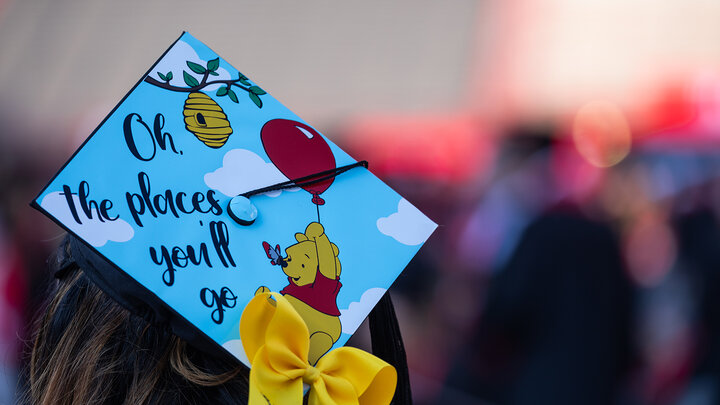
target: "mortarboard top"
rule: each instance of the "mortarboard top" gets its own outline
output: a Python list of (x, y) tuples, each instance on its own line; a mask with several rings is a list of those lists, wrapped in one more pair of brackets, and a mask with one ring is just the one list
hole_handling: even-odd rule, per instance
[[(228, 205), (235, 196), (272, 185), (356, 164), (355, 160), (188, 33), (183, 33), (111, 112), (33, 202), (34, 206), (150, 291), (216, 343), (247, 364), (240, 341), (239, 322), (244, 307), (259, 289), (284, 293), (319, 338), (310, 342), (319, 356), (331, 347), (343, 346), (437, 225), (364, 168), (357, 167), (322, 181), (250, 196), (251, 205), (237, 206), (248, 200), (233, 200), (233, 209)], [(257, 216), (251, 225), (240, 225), (241, 220), (256, 208)]]

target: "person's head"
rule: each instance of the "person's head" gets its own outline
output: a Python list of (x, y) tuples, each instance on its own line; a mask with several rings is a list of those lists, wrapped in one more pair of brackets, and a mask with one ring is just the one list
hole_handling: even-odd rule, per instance
[[(152, 323), (124, 308), (95, 285), (78, 265), (61, 272), (53, 284), (46, 312), (38, 319), (29, 366), (26, 400), (34, 404), (103, 404), (122, 403), (133, 404), (156, 403), (237, 403), (239, 398), (246, 398), (248, 369), (243, 365), (224, 356), (212, 356), (197, 349), (175, 335), (166, 327)], [(68, 241), (59, 248), (56, 263), (66, 263), (72, 259)]]
[[(22, 402), (37, 404), (197, 404), (201, 403), (234, 404), (247, 402), (249, 369), (219, 348), (210, 348), (195, 339), (182, 339), (172, 332), (188, 332), (175, 319), (157, 321), (164, 313), (157, 303), (139, 302), (121, 294), (97, 273), (103, 273), (103, 260), (69, 235), (61, 245), (51, 263), (56, 276), (49, 295), (47, 307), (38, 319), (27, 371), (27, 385)], [(398, 372), (398, 384), (394, 404), (405, 404), (411, 401), (404, 350), (390, 300), (387, 294), (371, 314), (371, 335), (375, 354), (395, 366)]]

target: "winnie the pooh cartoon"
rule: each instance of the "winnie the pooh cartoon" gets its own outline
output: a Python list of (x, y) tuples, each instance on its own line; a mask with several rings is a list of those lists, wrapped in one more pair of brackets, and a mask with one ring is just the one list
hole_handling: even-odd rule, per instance
[[(309, 362), (314, 365), (320, 357), (327, 353), (340, 336), (342, 328), (339, 318), (340, 312), (337, 306), (337, 295), (342, 285), (339, 279), (341, 271), (338, 247), (329, 240), (322, 225), (316, 222), (311, 222), (303, 233), (295, 233), (297, 243), (286, 248), (286, 258), (280, 255), (279, 246), (273, 249), (268, 243), (262, 243), (273, 264), (280, 265), (287, 276), (289, 284), (280, 291), (306, 322), (310, 335)], [(256, 294), (269, 291), (264, 285), (257, 290)]]

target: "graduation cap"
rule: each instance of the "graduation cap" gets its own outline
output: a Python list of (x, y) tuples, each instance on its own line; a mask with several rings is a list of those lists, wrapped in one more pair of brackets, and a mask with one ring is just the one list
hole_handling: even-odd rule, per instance
[[(313, 364), (331, 349), (343, 346), (437, 225), (367, 170), (367, 165), (352, 158), (190, 34), (183, 33), (110, 113), (32, 203), (76, 238), (72, 245), (86, 274), (122, 305), (152, 320), (168, 323), (177, 335), (206, 350), (225, 350), (247, 364), (239, 332), (242, 311), (257, 293), (280, 292), (304, 320), (310, 334), (310, 359)], [(152, 301), (151, 311), (137, 309)]]

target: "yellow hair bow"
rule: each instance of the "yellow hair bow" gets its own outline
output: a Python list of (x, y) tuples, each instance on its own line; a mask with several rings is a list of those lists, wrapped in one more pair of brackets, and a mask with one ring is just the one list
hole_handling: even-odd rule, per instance
[(320, 359), (315, 367), (308, 363), (309, 335), (307, 326), (291, 305), (282, 295), (275, 293), (263, 293), (255, 296), (244, 309), (240, 324), (240, 333), (246, 355), (251, 360), (249, 405), (268, 404), (278, 405), (301, 404), (303, 399), (303, 383), (310, 385), (308, 405), (364, 405), (389, 404), (392, 399), (397, 381), (397, 375), (393, 366), (366, 352), (352, 347), (343, 347), (332, 350)]

